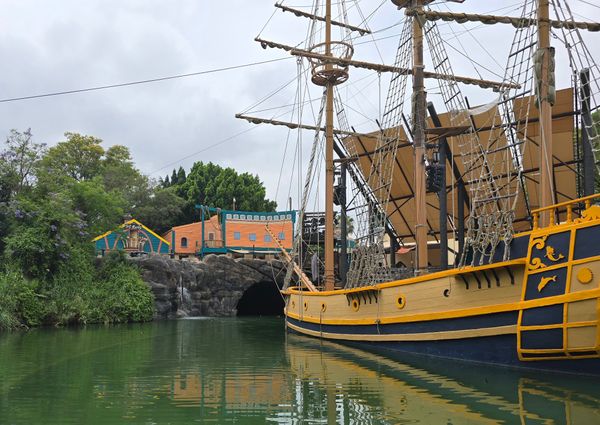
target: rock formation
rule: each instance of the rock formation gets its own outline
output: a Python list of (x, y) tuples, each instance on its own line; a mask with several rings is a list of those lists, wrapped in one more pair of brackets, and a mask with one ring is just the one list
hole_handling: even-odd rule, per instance
[(233, 316), (237, 314), (238, 303), (247, 290), (261, 284), (268, 290), (277, 291), (275, 286), (282, 288), (285, 272), (284, 264), (280, 260), (234, 259), (226, 256), (208, 255), (201, 261), (178, 260), (162, 256), (139, 257), (130, 259), (140, 267), (142, 278), (149, 286), (155, 295), (155, 319), (162, 319), (191, 316)]

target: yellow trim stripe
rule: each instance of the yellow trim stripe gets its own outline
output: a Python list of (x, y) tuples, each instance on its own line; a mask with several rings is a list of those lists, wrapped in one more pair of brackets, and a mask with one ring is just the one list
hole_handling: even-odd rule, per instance
[(489, 328), (473, 329), (452, 331), (419, 333), (413, 334), (385, 334), (387, 335), (375, 334), (371, 335), (367, 334), (345, 334), (315, 331), (303, 328), (288, 322), (287, 326), (296, 331), (308, 335), (330, 339), (360, 341), (426, 341), (445, 340), (469, 338), (510, 334), (516, 334), (516, 325), (511, 325)]
[(588, 327), (595, 326), (599, 323), (596, 321), (587, 321), (585, 322), (569, 322), (553, 324), (542, 325), (528, 326), (519, 326), (521, 331), (543, 330), (556, 329), (567, 329), (571, 328)]
[[(415, 314), (401, 316), (382, 318), (378, 319), (380, 324), (407, 323), (434, 320), (458, 318), (497, 313), (527, 309), (583, 300), (598, 298), (600, 297), (600, 288), (591, 290), (578, 292), (562, 295), (512, 303), (489, 306), (476, 307), (467, 309), (453, 310), (438, 312)], [(368, 319), (322, 319), (317, 316), (313, 317), (304, 315), (302, 317), (286, 309), (286, 315), (297, 320), (309, 322), (336, 325), (369, 325), (376, 324), (376, 318)], [(309, 293), (303, 293), (304, 297)]]
[(344, 294), (350, 294), (383, 289), (433, 280), (446, 277), (450, 277), (462, 274), (469, 274), (484, 270), (493, 269), (526, 264), (526, 258), (515, 259), (515, 260), (473, 267), (467, 266), (460, 269), (454, 269), (442, 271), (420, 276), (369, 286), (364, 286), (359, 288), (345, 289), (341, 289), (330, 291), (320, 291), (316, 292), (302, 291), (295, 287), (290, 288), (281, 292), (286, 295), (299, 294), (301, 293), (306, 296), (330, 296)]

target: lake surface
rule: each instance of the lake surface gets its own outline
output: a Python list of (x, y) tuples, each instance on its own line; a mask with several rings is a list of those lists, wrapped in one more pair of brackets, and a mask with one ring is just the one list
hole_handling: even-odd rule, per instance
[(28, 333), (0, 334), (0, 424), (187, 424), (191, 423), (284, 424), (555, 424), (600, 424), (600, 382), (585, 377), (530, 374), (499, 368), (475, 366), (423, 358), (396, 360), (340, 345), (285, 333), (283, 320), (278, 318), (233, 318), (188, 320), (78, 329), (37, 329)]

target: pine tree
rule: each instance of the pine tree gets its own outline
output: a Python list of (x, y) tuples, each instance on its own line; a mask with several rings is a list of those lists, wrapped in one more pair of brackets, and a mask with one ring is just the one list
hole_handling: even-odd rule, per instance
[(184, 169), (180, 166), (177, 173), (177, 183), (181, 185), (181, 184), (185, 183), (186, 179), (186, 174)]
[(178, 184), (179, 183), (177, 173), (175, 169), (174, 168), (172, 173), (171, 180), (171, 186), (174, 186)]

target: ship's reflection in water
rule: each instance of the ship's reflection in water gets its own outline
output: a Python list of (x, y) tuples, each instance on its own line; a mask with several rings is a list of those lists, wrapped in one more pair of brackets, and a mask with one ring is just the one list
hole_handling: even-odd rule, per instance
[(176, 376), (171, 387), (172, 402), (178, 407), (201, 408), (210, 416), (223, 409), (241, 416), (262, 416), (270, 423), (387, 424), (496, 424), (500, 423), (541, 424), (600, 424), (600, 390), (592, 378), (569, 375), (558, 375), (534, 373), (434, 359), (412, 358), (393, 359), (342, 345), (290, 334), (284, 343), (286, 369), (280, 366), (241, 374), (230, 371), (214, 371), (201, 375), (197, 374)]
[(393, 359), (337, 344), (285, 333), (282, 318), (263, 318), (193, 320), (79, 329), (41, 329), (27, 333), (0, 334), (0, 424), (188, 424), (192, 423), (237, 424), (454, 424), (600, 424), (600, 388), (596, 379), (566, 375), (529, 374), (512, 370), (422, 358)]
[[(593, 380), (574, 376), (553, 376), (533, 377), (528, 373), (507, 369), (431, 359), (405, 357), (392, 359), (336, 344), (314, 341), (308, 338), (292, 335), (288, 339), (287, 348), (291, 368), (294, 372), (303, 397), (314, 397), (309, 403), (325, 398), (336, 397), (336, 423), (394, 423), (461, 424), (465, 423), (578, 424), (600, 424), (600, 392)], [(321, 395), (310, 389), (316, 387), (321, 387)]]

